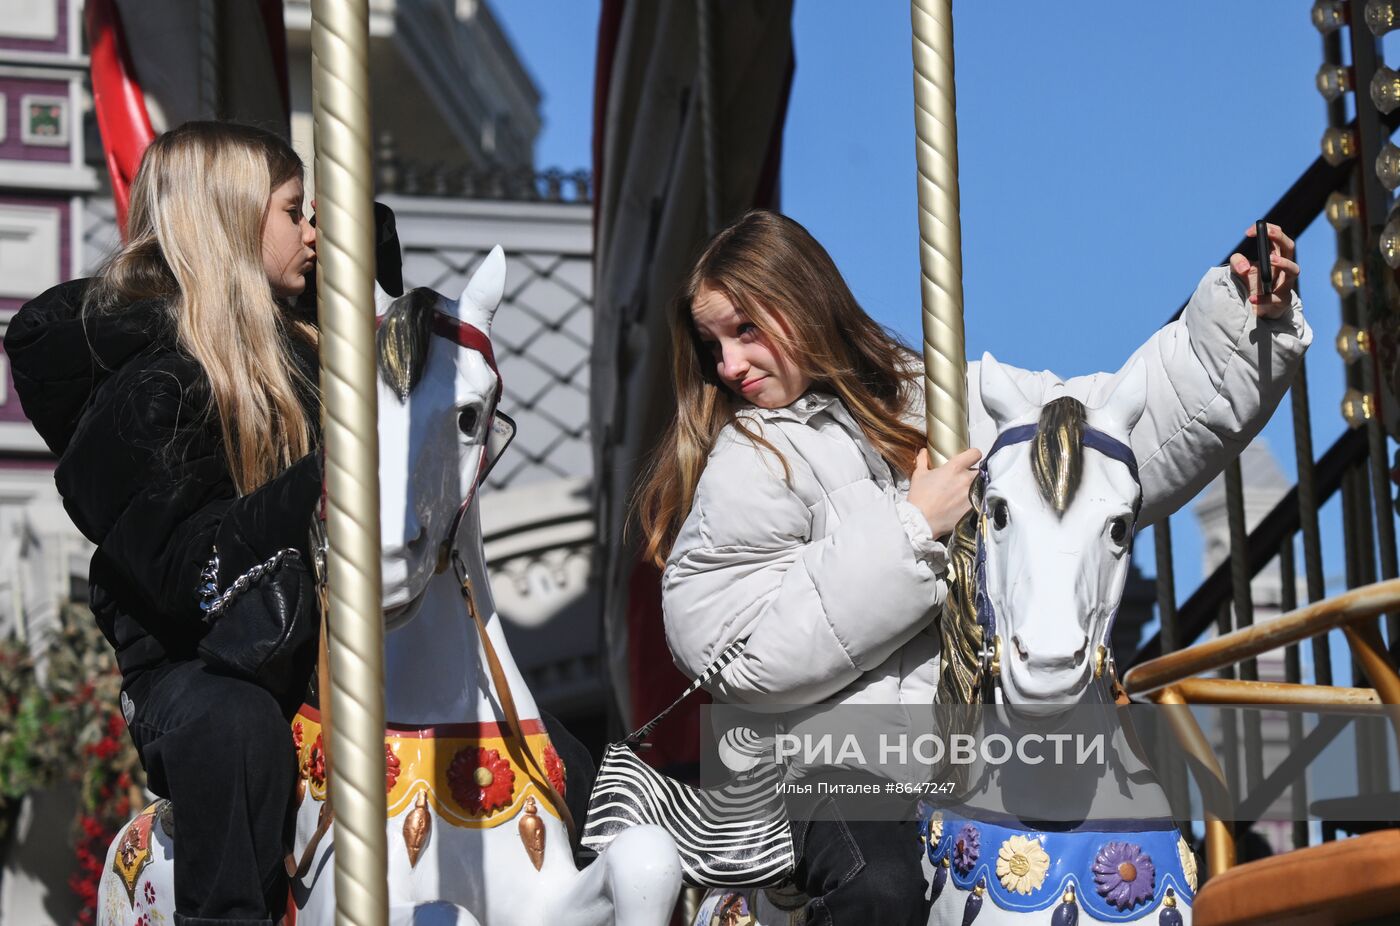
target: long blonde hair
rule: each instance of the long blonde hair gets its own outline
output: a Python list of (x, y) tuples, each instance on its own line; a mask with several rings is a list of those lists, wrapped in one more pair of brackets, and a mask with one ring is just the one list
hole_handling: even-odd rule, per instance
[(261, 242), (271, 192), (304, 172), (299, 157), (283, 139), (262, 129), (230, 123), (189, 122), (158, 137), (148, 146), (131, 189), (127, 243), (102, 266), (86, 300), (88, 311), (119, 311), (141, 299), (163, 300), (182, 350), (195, 359), (206, 373), (220, 424), (229, 469), (240, 495), (252, 491), (312, 449), (312, 430), (297, 394), (297, 385), (314, 388), (293, 362), (289, 337), (315, 342), (315, 327), (276, 301), (264, 267)]
[(782, 457), (772, 445), (734, 416), (744, 403), (720, 382), (713, 357), (700, 340), (691, 317), (691, 306), (703, 288), (724, 294), (818, 388), (838, 396), (865, 436), (896, 474), (909, 475), (926, 435), (902, 420), (919, 372), (910, 351), (862, 310), (827, 252), (798, 222), (773, 212), (755, 209), (719, 233), (708, 243), (673, 303), (671, 330), (676, 415), (648, 466), (633, 506), (643, 537), (644, 558), (662, 567), (689, 510), (705, 463), (722, 428), (731, 423), (749, 439)]

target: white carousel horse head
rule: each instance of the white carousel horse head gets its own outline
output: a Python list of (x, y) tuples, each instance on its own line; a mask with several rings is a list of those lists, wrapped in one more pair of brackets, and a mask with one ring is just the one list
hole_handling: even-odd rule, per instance
[(490, 325), (504, 294), (506, 263), (499, 245), (488, 254), (455, 301), (427, 288), (416, 288), (393, 300), (376, 286), (376, 301), (380, 319), (378, 338), (378, 413), (382, 579), (386, 621), (391, 627), (412, 619), (429, 581), (442, 564), (442, 555), (482, 479), (507, 445), (515, 427), (497, 411), (501, 383), (490, 346)]
[(1044, 404), (1030, 400), (989, 353), (981, 363), (981, 396), (998, 427), (998, 440), (985, 459), (980, 547), (980, 611), (1000, 642), (999, 679), (1005, 702), (1022, 713), (1044, 715), (1079, 700), (1105, 668), (1109, 632), (1128, 574), (1141, 491), (1128, 440), (1146, 405), (1146, 372), (1140, 361), (1123, 370), (1102, 406), (1091, 409), (1066, 396)]
[[(1033, 402), (991, 355), (983, 355), (980, 378), (982, 401), (998, 426), (998, 438), (984, 459), (976, 563), (976, 611), (983, 638), (999, 642), (983, 654), (984, 700), (990, 681), (999, 693), (994, 728), (1038, 756), (1020, 762), (988, 763), (970, 769), (970, 789), (941, 807), (920, 810), (932, 923), (938, 926), (1137, 922), (1171, 926), (1190, 926), (1197, 863), (1176, 827), (1164, 792), (1135, 750), (1108, 693), (1107, 639), (1129, 569), (1141, 491), (1128, 440), (1146, 405), (1147, 374), (1139, 361), (1122, 370), (1103, 404), (1092, 409), (1069, 397)], [(1065, 760), (1046, 760), (1036, 745), (1043, 729), (1106, 734), (1102, 746), (1087, 759), (1068, 749)], [(1088, 705), (1073, 718), (1066, 713), (1077, 704)]]

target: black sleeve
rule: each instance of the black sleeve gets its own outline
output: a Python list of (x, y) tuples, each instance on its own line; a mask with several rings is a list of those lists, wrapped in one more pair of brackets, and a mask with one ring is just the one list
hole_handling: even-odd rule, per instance
[(192, 415), (187, 392), (173, 376), (152, 376), (141, 379), (132, 389), (108, 390), (87, 413), (55, 476), (74, 522), (95, 542), (107, 568), (122, 577), (124, 587), (144, 601), (129, 602), (128, 610), (147, 631), (160, 638), (187, 637), (200, 619), (200, 574), (217, 544), (221, 562), (219, 585), (224, 588), (241, 572), (288, 546), (300, 550), (307, 565), (308, 530), (321, 495), (322, 467), (319, 451), (307, 455), (251, 494), (237, 497), (219, 442), (209, 432), (211, 425)]

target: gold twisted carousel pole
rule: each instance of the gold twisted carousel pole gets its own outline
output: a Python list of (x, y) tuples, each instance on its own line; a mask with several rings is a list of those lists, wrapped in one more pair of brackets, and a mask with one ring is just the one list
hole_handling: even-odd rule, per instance
[(965, 343), (964, 338), (962, 268), (952, 14), (952, 0), (911, 0), (920, 252), (927, 428), (932, 464), (936, 467), (968, 447)]
[(314, 0), (312, 7), (313, 96), (319, 268), (318, 281), (326, 454), (328, 561), (333, 776), (331, 784), (335, 819), (335, 884), (338, 924), (384, 924), (387, 919), (386, 837), (383, 668), (373, 275), (374, 265), (368, 78), (368, 13), (366, 0)]

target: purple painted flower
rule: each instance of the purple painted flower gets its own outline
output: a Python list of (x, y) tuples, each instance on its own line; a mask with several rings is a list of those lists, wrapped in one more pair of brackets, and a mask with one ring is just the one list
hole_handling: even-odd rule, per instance
[(1110, 842), (1101, 847), (1094, 862), (1093, 871), (1098, 893), (1120, 911), (1129, 909), (1151, 898), (1154, 894), (1155, 868), (1149, 856), (1142, 852), (1139, 846), (1121, 842)]
[(980, 837), (978, 832), (972, 824), (966, 822), (956, 834), (953, 844), (953, 864), (961, 874), (966, 875), (976, 863), (980, 854)]

